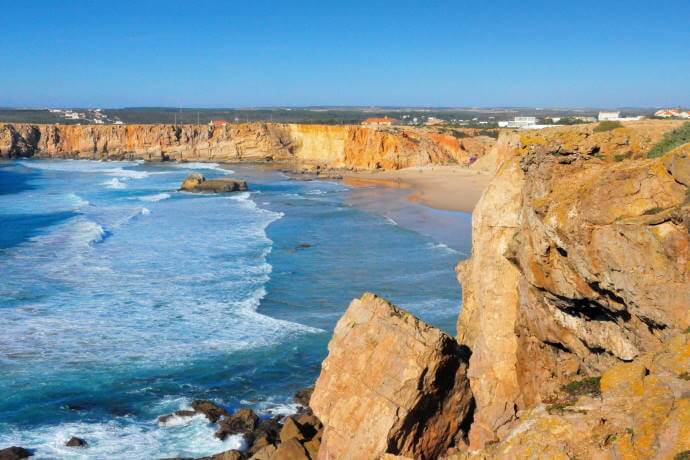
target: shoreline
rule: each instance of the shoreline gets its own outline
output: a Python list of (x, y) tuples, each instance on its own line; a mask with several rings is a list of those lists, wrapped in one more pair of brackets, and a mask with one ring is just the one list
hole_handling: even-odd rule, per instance
[(417, 167), (377, 172), (354, 172), (345, 174), (343, 178), (344, 183), (356, 188), (375, 186), (381, 186), (405, 190), (407, 200), (432, 208), (439, 210), (471, 213), (476, 205), (491, 179), (491, 175), (456, 165), (436, 166)]

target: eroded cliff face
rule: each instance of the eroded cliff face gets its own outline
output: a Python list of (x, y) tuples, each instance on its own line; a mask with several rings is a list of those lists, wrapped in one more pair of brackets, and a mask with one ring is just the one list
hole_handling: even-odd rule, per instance
[(181, 161), (274, 161), (318, 164), (328, 168), (375, 169), (396, 169), (434, 164), (453, 164), (466, 161), (470, 156), (481, 157), (493, 143), (493, 139), (483, 136), (465, 139), (461, 142), (451, 136), (427, 132), (420, 129), (376, 128), (357, 126), (344, 126), (253, 123), (218, 126), (196, 125), (49, 125), (8, 124), (0, 125), (0, 157), (34, 156), (40, 157), (100, 159), (142, 159), (150, 161), (176, 160)]
[(656, 349), (690, 325), (690, 195), (688, 191), (689, 156), (681, 149), (660, 159), (608, 161), (595, 153), (562, 147), (555, 149), (561, 130), (537, 134), (542, 141), (527, 145), (523, 134), (518, 149), (504, 159), (498, 173), (475, 210), (473, 218), (473, 256), (457, 268), (463, 288), (463, 308), (458, 325), (458, 339), (473, 351), (468, 375), (477, 407), (469, 439), (473, 450), (506, 438), (518, 419), (518, 412), (556, 398), (563, 384), (585, 376), (601, 375), (605, 370)]

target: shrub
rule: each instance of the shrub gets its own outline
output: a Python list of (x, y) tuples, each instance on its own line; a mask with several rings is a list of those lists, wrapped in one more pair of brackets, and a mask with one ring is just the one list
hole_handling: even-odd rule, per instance
[(483, 129), (478, 132), (479, 137), (480, 136), (486, 136), (491, 137), (495, 139), (497, 139), (499, 135), (499, 132), (495, 130), (491, 130)]
[(571, 396), (590, 395), (597, 396), (601, 394), (600, 385), (601, 377), (590, 377), (577, 381), (573, 381), (562, 386), (562, 390)]
[(621, 123), (617, 121), (613, 121), (608, 120), (600, 122), (595, 128), (594, 126), (593, 132), (597, 133), (600, 132), (604, 132), (609, 131), (622, 127)]
[(690, 142), (690, 122), (686, 122), (681, 126), (665, 134), (661, 140), (648, 152), (647, 157), (652, 158), (662, 156), (669, 151), (679, 146)]

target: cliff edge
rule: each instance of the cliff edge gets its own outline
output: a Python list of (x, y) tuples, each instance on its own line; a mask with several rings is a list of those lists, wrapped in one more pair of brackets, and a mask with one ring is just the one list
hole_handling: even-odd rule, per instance
[[(690, 186), (690, 144), (680, 146), (658, 158), (647, 158), (636, 138), (648, 149), (674, 125), (659, 123), (660, 131), (648, 131), (649, 124), (622, 128), (606, 134), (592, 132), (592, 127), (578, 127), (572, 134), (559, 127), (535, 133), (508, 133), (493, 152), (498, 171), (473, 212), (473, 255), (456, 268), (463, 290), (463, 304), (457, 327), (457, 345), (468, 353), (467, 369), (455, 379), (455, 400), (471, 400), (470, 411), (457, 418), (459, 429), (434, 447), (446, 449), (438, 458), (460, 459), (473, 458), (675, 458), (690, 455)], [(339, 323), (315, 391), (319, 396), (315, 412), (323, 418), (327, 433), (334, 413), (322, 408), (338, 404), (338, 435), (341, 446), (378, 442), (378, 449), (358, 458), (435, 458), (439, 451), (427, 446), (423, 453), (400, 449), (387, 441), (396, 420), (374, 431), (370, 420), (352, 416), (351, 402), (360, 409), (398, 401), (400, 393), (369, 392), (368, 400), (360, 402), (361, 386), (385, 370), (407, 369), (403, 362), (430, 355), (399, 351), (410, 349), (393, 325), (400, 320), (382, 316), (366, 327), (366, 337), (349, 342), (343, 334), (351, 322)], [(341, 363), (340, 384), (334, 385), (332, 362), (357, 350), (356, 374)], [(417, 414), (419, 420), (434, 419), (445, 411), (431, 405)], [(404, 392), (408, 401), (421, 397), (426, 387), (421, 380), (414, 393)], [(430, 358), (416, 369), (438, 361)], [(324, 451), (318, 458), (336, 458)], [(392, 331), (399, 340), (385, 339)], [(372, 316), (358, 315), (359, 323)], [(384, 343), (392, 350), (382, 353)]]

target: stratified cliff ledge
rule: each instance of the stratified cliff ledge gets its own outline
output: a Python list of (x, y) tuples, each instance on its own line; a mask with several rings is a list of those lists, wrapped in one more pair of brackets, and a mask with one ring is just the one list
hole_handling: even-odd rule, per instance
[(224, 161), (228, 162), (251, 161), (268, 161), (316, 163), (331, 168), (376, 169), (396, 169), (434, 164), (453, 164), (466, 161), (471, 156), (480, 157), (495, 143), (491, 137), (480, 136), (459, 140), (452, 136), (429, 132), (422, 129), (406, 128), (387, 129), (356, 126), (347, 126), (253, 123), (219, 126), (197, 125), (56, 125), (0, 124), (0, 157), (31, 157), (101, 159), (141, 159), (149, 161)]
[[(429, 458), (448, 447), (439, 459), (495, 458), (648, 458), (671, 459), (690, 453), (690, 145), (682, 146), (660, 158), (647, 159), (635, 139), (642, 140), (648, 149), (660, 132), (636, 131), (634, 125), (608, 133), (592, 133), (591, 128), (545, 130), (539, 133), (502, 135), (495, 151), (498, 171), (473, 213), (473, 255), (456, 269), (463, 288), (463, 307), (458, 323), (457, 343), (470, 354), (468, 366), (451, 385), (462, 394), (442, 396), (448, 401), (472, 401), (458, 417), (451, 439), (428, 438), (419, 452), (386, 441), (399, 433), (394, 417), (382, 424), (376, 413), (362, 418), (363, 407), (398, 406), (421, 399), (429, 388), (426, 375), (432, 375), (443, 355), (436, 344), (422, 352), (413, 352), (424, 337), (441, 333), (426, 326), (414, 341), (398, 330), (399, 318), (349, 312), (339, 324), (314, 393), (319, 396), (315, 411), (333, 435), (319, 458), (336, 458), (350, 446), (377, 446), (359, 458)], [(436, 404), (418, 413), (418, 421), (448, 418), (448, 413)], [(381, 377), (389, 394), (369, 387), (364, 401), (362, 386)], [(422, 438), (408, 431), (406, 445), (413, 446)], [(347, 368), (348, 357), (356, 351), (356, 372)], [(415, 364), (413, 373), (394, 371), (408, 368), (408, 360)], [(408, 381), (420, 382), (410, 394)], [(395, 391), (404, 383), (406, 391)], [(363, 337), (356, 329), (368, 331)], [(341, 371), (332, 368), (337, 361)]]

